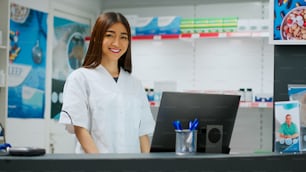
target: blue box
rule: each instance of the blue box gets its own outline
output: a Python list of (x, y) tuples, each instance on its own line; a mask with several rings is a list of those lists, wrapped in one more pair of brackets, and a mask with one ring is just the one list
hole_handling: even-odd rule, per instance
[(163, 17), (158, 17), (157, 23), (158, 25), (158, 34), (180, 34), (180, 27), (181, 17), (177, 16), (165, 16)]
[(158, 33), (157, 18), (158, 17), (138, 17), (136, 20), (135, 29), (136, 35), (156, 35)]

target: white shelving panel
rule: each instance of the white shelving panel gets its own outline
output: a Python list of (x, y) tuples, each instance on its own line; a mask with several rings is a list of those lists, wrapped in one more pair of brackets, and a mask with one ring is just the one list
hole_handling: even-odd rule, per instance
[[(273, 95), (274, 47), (268, 43), (269, 32), (258, 30), (255, 31), (247, 30), (243, 32), (209, 33), (181, 34), (173, 35), (164, 35), (134, 36), (132, 44), (133, 61), (134, 69), (133, 73), (142, 80), (146, 87), (153, 87), (155, 81), (176, 81), (178, 91), (199, 90), (208, 90), (212, 89), (221, 90), (237, 90), (242, 87), (245, 88), (252, 88), (254, 95), (263, 93)], [(273, 127), (273, 102), (241, 102), (237, 115), (231, 146), (233, 153), (250, 153), (264, 151), (272, 151)], [(134, 8), (121, 8), (116, 10), (128, 15), (149, 16), (160, 16), (175, 15), (187, 18), (198, 17), (213, 17), (236, 16), (240, 19), (251, 20), (268, 20), (268, 3), (265, 1), (259, 1), (239, 3), (234, 3), (230, 1), (219, 4), (207, 4), (191, 6), (165, 8), (160, 10), (156, 9), (160, 7)], [(156, 116), (159, 106), (151, 107), (154, 118)], [(187, 11), (185, 14), (179, 11)]]

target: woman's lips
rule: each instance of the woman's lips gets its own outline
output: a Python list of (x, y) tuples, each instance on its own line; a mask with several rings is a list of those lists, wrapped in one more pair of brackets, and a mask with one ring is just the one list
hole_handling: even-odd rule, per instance
[(116, 49), (110, 48), (110, 52), (111, 51), (114, 53), (119, 53), (120, 51), (120, 49)]

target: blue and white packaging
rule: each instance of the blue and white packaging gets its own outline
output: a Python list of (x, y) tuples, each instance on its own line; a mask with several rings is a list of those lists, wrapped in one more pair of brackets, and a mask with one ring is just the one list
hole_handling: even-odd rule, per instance
[(288, 90), (289, 100), (297, 100), (299, 101), (303, 99), (304, 95), (306, 95), (306, 85), (304, 84), (289, 84), (288, 86)]
[(254, 95), (254, 101), (257, 102), (273, 102), (273, 96), (271, 94), (265, 93), (258, 93)]
[(275, 148), (275, 152), (285, 153), (300, 152), (301, 150), (300, 124), (300, 105), (299, 101), (278, 101), (280, 102), (275, 102), (275, 115), (274, 113), (275, 121), (275, 142), (274, 140)]
[(299, 101), (301, 107), (300, 116), (300, 120), (301, 128), (300, 126), (301, 132), (301, 147), (302, 151), (306, 151), (306, 85), (304, 84), (289, 84), (288, 86), (288, 90), (289, 100), (292, 100)]
[(158, 28), (158, 34), (180, 34), (180, 27), (181, 17), (177, 16), (161, 16), (163, 17), (158, 17), (158, 22), (157, 20)]
[(157, 18), (158, 17), (138, 17), (136, 20), (135, 29), (136, 35), (156, 35), (158, 33)]

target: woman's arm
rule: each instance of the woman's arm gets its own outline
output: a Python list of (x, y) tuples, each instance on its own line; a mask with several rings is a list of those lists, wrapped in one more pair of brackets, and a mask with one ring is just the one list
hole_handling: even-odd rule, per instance
[(141, 152), (144, 153), (149, 153), (150, 151), (150, 140), (148, 135), (144, 135), (139, 137), (140, 143)]
[(74, 126), (74, 130), (77, 138), (81, 145), (85, 153), (99, 153), (99, 151), (93, 139), (87, 129), (78, 126)]

